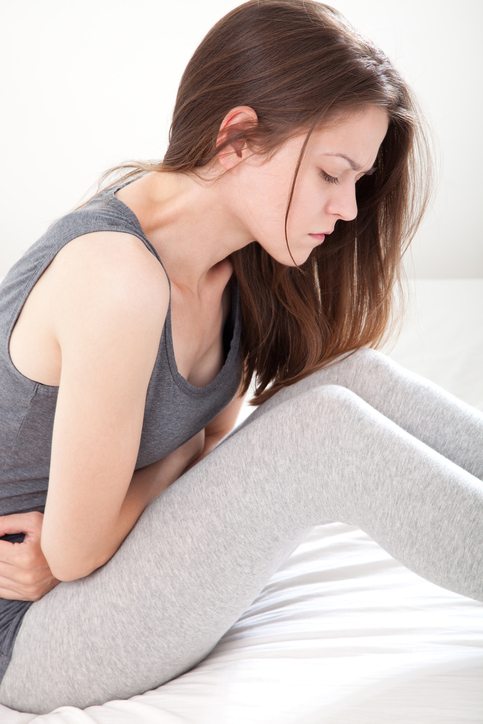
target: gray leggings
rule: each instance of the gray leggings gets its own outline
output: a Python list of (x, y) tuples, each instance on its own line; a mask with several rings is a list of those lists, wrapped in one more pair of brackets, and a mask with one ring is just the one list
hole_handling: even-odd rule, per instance
[(364, 347), (272, 396), (221, 442), (219, 446), (150, 503), (111, 561), (84, 579), (61, 583), (29, 608), (20, 627), (10, 663), (0, 687), (0, 702), (12, 708), (42, 715), (63, 704), (83, 708), (149, 691), (193, 668), (208, 655), (226, 631), (236, 622), (312, 526), (335, 520), (360, 527), (394, 557), (417, 574), (458, 594), (483, 602), (483, 413), (378, 351)]

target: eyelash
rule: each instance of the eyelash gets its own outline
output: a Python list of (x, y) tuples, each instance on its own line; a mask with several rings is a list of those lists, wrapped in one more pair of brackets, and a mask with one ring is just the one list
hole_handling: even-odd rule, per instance
[(336, 178), (330, 176), (323, 171), (321, 169), (320, 173), (326, 182), (333, 184), (338, 184), (339, 182), (340, 181)]
[(334, 177), (330, 176), (323, 171), (321, 169), (320, 174), (324, 179), (327, 182), (333, 184), (338, 184), (340, 180)]

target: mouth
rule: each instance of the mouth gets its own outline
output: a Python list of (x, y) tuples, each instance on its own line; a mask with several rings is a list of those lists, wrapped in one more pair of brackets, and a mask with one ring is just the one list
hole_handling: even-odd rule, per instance
[(326, 234), (322, 233), (318, 234), (309, 234), (311, 237), (319, 241), (319, 242), (323, 242), (325, 238)]

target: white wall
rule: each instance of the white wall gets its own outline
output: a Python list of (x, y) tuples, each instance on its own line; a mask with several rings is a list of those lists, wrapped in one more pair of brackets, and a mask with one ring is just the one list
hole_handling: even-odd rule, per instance
[[(94, 182), (106, 167), (132, 159), (159, 159), (164, 155), (177, 86), (186, 63), (203, 36), (221, 16), (240, 3), (229, 0), (187, 0), (177, 3), (150, 0), (4, 0), (0, 1), (0, 66), (2, 70), (2, 112), (0, 116), (1, 160), (0, 277), (45, 230), (50, 221), (63, 214), (95, 190)], [(378, 0), (333, 0), (332, 5), (341, 10), (354, 25), (380, 45), (415, 89), (432, 128), (438, 155), (436, 195), (405, 263), (409, 277), (483, 277), (483, 241), (478, 211), (483, 200), (483, 144), (481, 139), (483, 46), (480, 41), (483, 13), (480, 0), (461, 0), (456, 4), (437, 0), (394, 2)]]

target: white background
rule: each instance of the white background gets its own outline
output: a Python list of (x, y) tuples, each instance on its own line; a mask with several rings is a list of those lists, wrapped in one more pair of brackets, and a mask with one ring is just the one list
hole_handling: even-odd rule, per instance
[[(224, 0), (168, 2), (145, 0), (0, 0), (0, 63), (2, 83), (2, 111), (0, 115), (0, 134), (2, 169), (0, 184), (0, 277), (45, 230), (52, 220), (64, 214), (95, 191), (98, 177), (107, 167), (133, 159), (160, 160), (166, 149), (171, 115), (181, 74), (199, 42), (218, 19), (241, 3)], [(409, 278), (458, 278), (483, 277), (483, 242), (479, 212), (483, 201), (483, 145), (481, 136), (483, 85), (480, 77), (483, 67), (483, 4), (477, 0), (459, 0), (458, 4), (436, 1), (333, 0), (332, 5), (345, 14), (349, 21), (384, 50), (416, 93), (431, 130), (435, 147), (436, 187), (431, 205), (404, 261)]]

